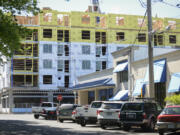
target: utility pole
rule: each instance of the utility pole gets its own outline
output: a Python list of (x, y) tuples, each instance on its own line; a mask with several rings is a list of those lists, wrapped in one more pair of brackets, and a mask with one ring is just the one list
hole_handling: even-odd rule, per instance
[(154, 77), (153, 62), (153, 53), (152, 38), (152, 21), (151, 6), (151, 0), (147, 0), (147, 8), (148, 24), (148, 54), (149, 70), (149, 95), (152, 99), (153, 98), (155, 97), (154, 86)]

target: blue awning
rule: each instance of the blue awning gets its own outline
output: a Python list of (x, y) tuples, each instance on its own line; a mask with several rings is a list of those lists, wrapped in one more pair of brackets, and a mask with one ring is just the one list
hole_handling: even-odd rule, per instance
[(135, 96), (137, 96), (141, 95), (141, 91), (144, 96), (145, 92), (145, 86), (144, 79), (139, 79), (137, 80), (136, 81), (136, 82), (134, 90), (132, 95)]
[(171, 79), (169, 84), (168, 93), (180, 92), (180, 73), (174, 73), (173, 75), (172, 73)]
[(118, 91), (115, 95), (114, 97), (113, 95), (113, 97), (109, 99), (109, 101), (113, 101), (122, 100), (123, 101), (128, 100), (128, 90), (122, 90)]
[(113, 73), (116, 73), (121, 71), (128, 70), (128, 61), (121, 63), (117, 65), (113, 71)]
[(98, 80), (85, 83), (79, 84), (76, 85), (68, 89), (70, 91), (74, 90), (78, 90), (90, 88), (101, 86), (115, 86), (115, 84), (112, 79), (113, 78), (105, 78), (107, 79)]
[[(156, 83), (161, 82), (165, 82), (166, 80), (166, 59), (159, 59), (161, 60), (154, 61), (153, 67), (154, 69), (154, 82)], [(144, 82), (148, 83), (149, 81), (149, 68), (148, 66), (145, 77)]]

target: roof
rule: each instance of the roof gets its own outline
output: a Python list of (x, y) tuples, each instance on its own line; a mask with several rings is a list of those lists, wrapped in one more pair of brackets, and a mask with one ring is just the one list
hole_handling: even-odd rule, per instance
[(122, 101), (106, 101), (103, 103), (125, 103)]
[(129, 90), (119, 90), (114, 96), (109, 99), (111, 101), (120, 101), (118, 100), (124, 101), (128, 100), (128, 94)]
[(180, 105), (167, 105), (165, 108), (178, 107), (180, 107)]
[(114, 82), (113, 82), (112, 78), (107, 78), (105, 79), (97, 80), (93, 81), (80, 84), (78, 84), (68, 89), (69, 91), (74, 90), (80, 90), (90, 88), (102, 86), (115, 86)]

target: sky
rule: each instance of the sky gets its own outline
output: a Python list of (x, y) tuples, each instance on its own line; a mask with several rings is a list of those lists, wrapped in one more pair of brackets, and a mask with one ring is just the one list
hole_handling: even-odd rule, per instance
[[(144, 15), (146, 8), (143, 8), (140, 3), (139, 0), (99, 0), (100, 2), (100, 8), (102, 12), (107, 13), (125, 14), (134, 15)], [(38, 0), (39, 2), (39, 6), (40, 8), (45, 7), (49, 7), (54, 10), (63, 11), (85, 11), (88, 7), (89, 4), (90, 6), (90, 0)], [(164, 17), (173, 18), (180, 18), (180, 8), (174, 7), (167, 4), (165, 4), (161, 2), (153, 2), (152, 5), (152, 16)], [(165, 2), (174, 5), (180, 4), (180, 0), (162, 0)], [(142, 1), (146, 3), (146, 0), (142, 0)], [(151, 0), (154, 1), (159, 1), (157, 0)]]

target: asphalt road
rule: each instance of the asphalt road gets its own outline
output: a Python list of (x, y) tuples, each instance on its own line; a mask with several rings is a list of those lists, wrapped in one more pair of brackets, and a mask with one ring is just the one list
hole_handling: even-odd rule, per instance
[[(64, 123), (60, 123), (55, 120), (46, 120), (42, 118), (38, 119), (39, 120), (34, 119), (33, 115), (31, 114), (0, 114), (0, 135), (158, 135), (158, 133), (156, 132), (144, 132), (139, 128), (133, 128), (128, 132), (126, 132), (121, 129), (117, 127), (112, 127), (105, 130), (104, 130), (99, 127), (95, 125), (87, 125), (86, 127), (82, 127), (79, 125), (70, 121), (65, 121)], [(175, 134), (170, 134), (167, 135), (179, 135), (174, 133)]]

